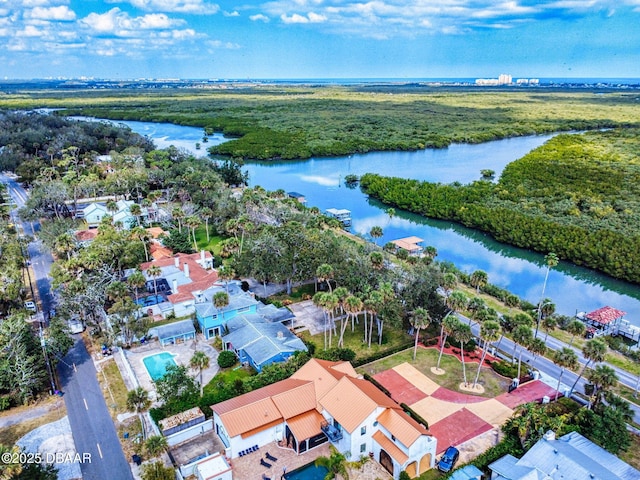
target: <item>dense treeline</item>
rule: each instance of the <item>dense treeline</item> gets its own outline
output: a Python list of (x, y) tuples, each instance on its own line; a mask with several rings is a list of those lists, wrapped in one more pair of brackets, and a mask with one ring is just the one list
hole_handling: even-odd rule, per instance
[(445, 185), (367, 174), (361, 178), (361, 186), (370, 195), (388, 204), (431, 217), (452, 220), (490, 233), (499, 241), (542, 252), (555, 251), (561, 258), (602, 271), (614, 277), (638, 283), (640, 278), (640, 217), (638, 208), (640, 199), (640, 159), (637, 154), (640, 138), (638, 129), (619, 129), (603, 132), (592, 132), (581, 135), (560, 135), (506, 168), (497, 184), (480, 180), (469, 185)]
[(72, 147), (79, 158), (92, 153), (96, 155), (109, 153), (113, 151), (119, 152), (128, 147), (138, 147), (147, 151), (153, 150), (153, 146), (150, 141), (126, 128), (122, 128), (106, 122), (80, 122), (57, 116), (23, 112), (0, 112), (0, 163), (0, 170), (14, 170), (21, 164), (26, 162), (44, 168), (62, 160), (64, 152)]
[(351, 154), (387, 150), (416, 150), (428, 147), (443, 148), (454, 142), (478, 143), (502, 138), (559, 131), (603, 128), (638, 124), (636, 95), (621, 92), (559, 92), (523, 90), (504, 92), (481, 90), (449, 90), (422, 88), (364, 92), (355, 87), (277, 87), (270, 86), (243, 89), (158, 92), (123, 91), (93, 92), (82, 91), (30, 93), (30, 98), (22, 95), (8, 95), (0, 100), (0, 108), (31, 108), (42, 105), (67, 109), (60, 114), (80, 114), (112, 119), (152, 121), (202, 127), (203, 133), (217, 131), (234, 138), (230, 141), (210, 148), (210, 152), (235, 158), (254, 159), (288, 159)]

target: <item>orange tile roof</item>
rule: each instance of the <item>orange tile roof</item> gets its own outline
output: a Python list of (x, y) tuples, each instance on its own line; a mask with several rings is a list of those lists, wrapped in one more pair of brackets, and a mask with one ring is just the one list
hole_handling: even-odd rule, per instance
[(285, 392), (272, 396), (272, 400), (285, 419), (294, 417), (310, 410), (315, 410), (316, 404), (315, 390), (312, 381), (304, 384)]
[(388, 408), (377, 417), (377, 421), (393, 435), (404, 445), (409, 447), (423, 434), (427, 434), (427, 430), (422, 426), (401, 410)]
[(284, 420), (278, 409), (270, 398), (264, 398), (252, 403), (220, 415), (220, 417), (230, 437), (247, 434), (252, 431), (260, 431), (269, 424), (276, 422), (281, 422)]
[(357, 375), (351, 366), (349, 362), (333, 362), (314, 358), (309, 361), (293, 374), (291, 378), (303, 380), (312, 381), (315, 389), (316, 399), (320, 399), (332, 388), (337, 384), (339, 379), (346, 375), (351, 375), (348, 368), (343, 364), (349, 365), (353, 377)]
[(409, 457), (398, 447), (379, 430), (373, 434), (372, 438), (394, 459), (402, 466), (407, 461)]
[(150, 248), (151, 256), (155, 259), (153, 260), (158, 260), (162, 258), (170, 258), (173, 254), (172, 250), (159, 244), (153, 242), (150, 244)]
[(211, 406), (212, 410), (219, 415), (229, 435), (233, 437), (238, 435), (249, 436), (284, 421), (284, 418), (271, 397), (297, 388), (307, 382), (297, 380), (287, 379)]
[(149, 227), (145, 229), (152, 237), (152, 238), (156, 239), (160, 237), (162, 235), (167, 233), (160, 227)]
[(379, 405), (367, 395), (354, 381), (354, 379), (344, 376), (338, 383), (338, 384), (319, 400), (320, 405), (336, 420), (338, 421), (347, 432), (352, 433)]
[(216, 284), (218, 280), (218, 275), (216, 271), (211, 271), (208, 276), (201, 280), (179, 286), (177, 293), (173, 293), (166, 298), (172, 303), (175, 304), (196, 298), (191, 292), (207, 290)]
[(299, 442), (312, 437), (321, 433), (320, 427), (323, 421), (325, 421), (324, 417), (314, 409), (287, 420), (287, 424), (295, 437)]

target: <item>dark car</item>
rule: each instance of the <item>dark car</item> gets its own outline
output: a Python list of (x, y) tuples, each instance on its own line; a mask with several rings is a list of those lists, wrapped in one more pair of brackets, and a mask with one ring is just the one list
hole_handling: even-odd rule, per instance
[(459, 457), (459, 450), (452, 446), (449, 446), (444, 453), (438, 463), (438, 469), (442, 472), (448, 472), (452, 470)]

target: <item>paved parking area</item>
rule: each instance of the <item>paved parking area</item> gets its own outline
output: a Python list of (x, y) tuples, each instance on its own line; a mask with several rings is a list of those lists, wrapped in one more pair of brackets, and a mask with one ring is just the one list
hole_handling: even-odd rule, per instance
[(495, 431), (510, 417), (517, 406), (528, 402), (539, 401), (545, 396), (554, 397), (555, 389), (538, 380), (526, 383), (511, 393), (504, 393), (493, 399), (489, 399), (450, 390), (439, 386), (432, 380), (407, 362), (377, 374), (373, 377), (390, 391), (392, 398), (398, 402), (404, 402), (425, 419), (430, 424), (429, 432), (438, 439), (437, 454), (441, 453), (450, 445), (459, 445), (481, 436), (488, 438), (489, 444), (495, 437)]

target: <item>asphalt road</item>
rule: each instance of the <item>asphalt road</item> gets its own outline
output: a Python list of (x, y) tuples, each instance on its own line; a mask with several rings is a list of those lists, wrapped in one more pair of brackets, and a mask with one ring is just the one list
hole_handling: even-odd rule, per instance
[[(550, 360), (544, 357), (537, 357), (536, 359), (525, 349), (522, 353), (522, 368), (525, 369), (532, 365), (544, 375), (554, 380), (551, 385), (556, 387), (561, 370), (557, 365)], [(634, 389), (638, 378), (609, 364), (607, 364), (615, 370), (621, 383)], [(568, 370), (565, 370), (562, 377), (562, 385), (559, 391), (562, 395), (567, 387), (572, 387), (579, 375)], [(514, 342), (504, 336), (499, 346), (501, 350), (510, 360), (514, 347)], [(547, 337), (547, 345), (549, 349), (557, 350), (568, 345), (552, 337)], [(640, 407), (634, 404), (630, 404), (634, 414), (634, 421), (640, 425)], [(586, 362), (581, 350), (574, 347), (570, 347), (577, 353), (580, 364), (580, 371)], [(587, 381), (582, 377), (576, 386), (574, 391), (584, 392), (584, 386)], [(480, 329), (478, 324), (472, 324), (472, 333), (477, 337)], [(461, 321), (468, 323), (468, 318), (458, 315)], [(521, 347), (517, 347), (516, 359), (519, 354)], [(545, 338), (540, 332), (539, 337)]]
[[(91, 459), (80, 464), (84, 480), (120, 479), (125, 480), (133, 479), (130, 467), (124, 455), (112, 420), (97, 380), (97, 372), (83, 342), (77, 336), (75, 345), (58, 365), (59, 384), (58, 389), (62, 391), (72, 431), (76, 450), (83, 458)], [(53, 259), (48, 251), (37, 237), (40, 225), (36, 222), (21, 222), (25, 234), (34, 237), (34, 241), (29, 244), (28, 251), (42, 305), (45, 320), (48, 321), (48, 312), (54, 306), (51, 291), (49, 274)], [(0, 181), (6, 185), (8, 192), (19, 209), (27, 200), (28, 195), (21, 185), (5, 175), (0, 175)], [(15, 209), (12, 213), (16, 226), (19, 220)]]
[(60, 382), (77, 452), (84, 458), (87, 453), (92, 461), (81, 463), (81, 469), (84, 480), (120, 479), (124, 480), (133, 479), (130, 467), (125, 458), (99, 384), (97, 380), (97, 374), (94, 364), (81, 339), (77, 339), (74, 346), (58, 366)]

